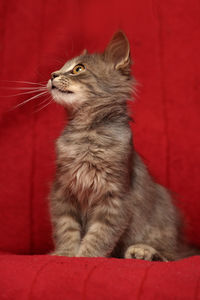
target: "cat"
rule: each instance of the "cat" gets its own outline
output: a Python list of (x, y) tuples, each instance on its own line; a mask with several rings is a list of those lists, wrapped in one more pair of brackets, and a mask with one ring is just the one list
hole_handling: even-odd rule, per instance
[(47, 87), (53, 99), (67, 110), (68, 116), (68, 123), (56, 143), (57, 160), (56, 165), (56, 173), (49, 198), (55, 248), (51, 254), (72, 257), (107, 257), (132, 258), (153, 261), (165, 261), (176, 260), (196, 253), (185, 244), (182, 235), (182, 227), (179, 214), (167, 189), (157, 183), (153, 180), (141, 158), (134, 149), (131, 129), (129, 128), (130, 115), (125, 101), (131, 98), (135, 80), (131, 74), (131, 59), (129, 42), (124, 32), (118, 31), (114, 35), (103, 53), (89, 54), (85, 49), (81, 55), (70, 60), (58, 71), (52, 73), (51, 78), (48, 82)]

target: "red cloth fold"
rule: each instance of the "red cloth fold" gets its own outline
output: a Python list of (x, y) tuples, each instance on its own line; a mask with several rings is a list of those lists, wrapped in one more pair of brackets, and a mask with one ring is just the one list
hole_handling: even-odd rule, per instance
[(76, 299), (99, 300), (103, 299), (107, 300), (120, 299), (138, 299), (149, 300), (160, 299), (164, 300), (177, 299), (188, 299), (186, 300), (200, 299), (199, 285), (200, 265), (200, 257), (194, 257), (175, 262), (161, 263), (163, 262), (147, 262), (138, 260), (134, 260), (95, 258), (72, 258), (41, 256), (34, 256), (0, 255), (0, 274), (1, 282), (0, 291), (1, 299), (6, 299), (13, 300), (18, 299), (22, 300), (31, 299), (37, 300), (41, 299), (56, 300)]

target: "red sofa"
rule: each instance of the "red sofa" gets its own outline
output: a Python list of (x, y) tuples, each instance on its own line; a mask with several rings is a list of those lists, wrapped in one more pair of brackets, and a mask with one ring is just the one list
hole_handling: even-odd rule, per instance
[(200, 299), (200, 257), (196, 256), (175, 262), (166, 263), (116, 259), (52, 257), (46, 254), (53, 248), (47, 198), (55, 167), (54, 141), (65, 124), (65, 115), (63, 108), (53, 103), (38, 112), (47, 96), (29, 102), (23, 106), (13, 109), (18, 104), (27, 99), (27, 95), (11, 96), (19, 92), (18, 87), (32, 86), (31, 84), (11, 82), (18, 81), (44, 82), (48, 80), (50, 73), (60, 67), (67, 59), (78, 54), (84, 47), (91, 51), (102, 51), (114, 32), (119, 28), (125, 31), (130, 41), (134, 63), (133, 71), (139, 83), (137, 99), (131, 106), (135, 123), (131, 125), (133, 129), (135, 147), (144, 158), (151, 172), (158, 181), (166, 186), (173, 192), (186, 223), (185, 234), (190, 242), (200, 247), (200, 186), (199, 181), (200, 155), (200, 7), (197, 0), (167, 1), (151, 0), (97, 1), (87, 0), (83, 1), (77, 0), (26, 1), (2, 0), (0, 4), (0, 96), (0, 192), (0, 299), (50, 299), (54, 300), (79, 299), (187, 299)]

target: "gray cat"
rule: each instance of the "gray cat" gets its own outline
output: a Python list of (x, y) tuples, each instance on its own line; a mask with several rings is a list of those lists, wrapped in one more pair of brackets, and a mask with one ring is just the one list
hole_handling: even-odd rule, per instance
[(56, 174), (50, 196), (50, 203), (55, 245), (55, 251), (50, 254), (57, 255), (84, 257), (106, 257), (133, 258), (153, 261), (158, 260), (163, 261), (174, 260), (194, 254), (195, 250), (189, 248), (182, 240), (181, 224), (179, 216), (168, 191), (153, 180), (140, 157), (133, 148), (131, 130), (129, 126), (130, 118), (125, 100), (130, 99), (135, 82), (130, 73), (131, 64), (129, 43), (124, 33), (120, 31), (114, 35), (103, 54), (88, 54), (86, 50), (79, 56), (69, 61), (58, 71), (54, 72), (47, 86), (54, 100), (64, 106), (68, 110), (69, 122), (56, 142), (57, 155)]

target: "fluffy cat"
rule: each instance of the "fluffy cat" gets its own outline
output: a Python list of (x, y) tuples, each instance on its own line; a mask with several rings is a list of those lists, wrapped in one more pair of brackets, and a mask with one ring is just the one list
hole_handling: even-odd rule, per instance
[(47, 86), (54, 100), (64, 106), (67, 110), (69, 118), (68, 124), (57, 141), (56, 145), (57, 155), (56, 174), (50, 196), (50, 205), (53, 227), (55, 250), (52, 254), (57, 255), (84, 257), (107, 257), (132, 258), (148, 260), (159, 260), (163, 261), (174, 260), (193, 254), (193, 250), (189, 250), (182, 240), (180, 219), (169, 193), (164, 187), (154, 182), (142, 160), (133, 147), (131, 130), (129, 126), (130, 117), (127, 109), (126, 100), (130, 99), (134, 84), (134, 80), (130, 72), (131, 66), (130, 50), (129, 43), (124, 33), (119, 30), (113, 37), (103, 53), (88, 54), (86, 49), (81, 55), (70, 60), (58, 71), (54, 72)]

